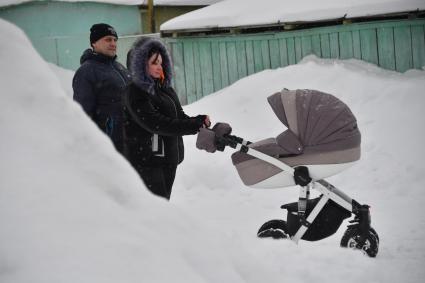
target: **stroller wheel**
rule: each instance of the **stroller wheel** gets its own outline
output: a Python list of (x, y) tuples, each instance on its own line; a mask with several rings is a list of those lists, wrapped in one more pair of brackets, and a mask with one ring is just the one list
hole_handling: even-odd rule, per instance
[(279, 220), (275, 219), (277, 220), (272, 220), (268, 221), (261, 226), (257, 233), (257, 237), (263, 238), (270, 237), (274, 239), (283, 239), (288, 238), (286, 222), (282, 220)]
[(369, 231), (371, 232), (369, 233), (372, 233), (376, 238), (379, 246), (379, 241), (380, 241), (379, 237), (376, 231), (371, 227)]
[(363, 244), (361, 246), (361, 232), (358, 226), (354, 226), (348, 228), (345, 232), (341, 240), (340, 247), (346, 247), (354, 249), (360, 249), (366, 254), (370, 257), (376, 257), (379, 247), (379, 236), (373, 228), (370, 228), (366, 237)]

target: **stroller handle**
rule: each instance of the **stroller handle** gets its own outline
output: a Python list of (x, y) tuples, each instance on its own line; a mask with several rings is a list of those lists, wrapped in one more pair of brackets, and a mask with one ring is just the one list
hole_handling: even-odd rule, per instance
[[(232, 148), (236, 149), (238, 145), (246, 146), (252, 143), (248, 141), (245, 141), (244, 139), (234, 135), (226, 134), (222, 136), (216, 136), (216, 140), (215, 142), (218, 150), (223, 152), (226, 146), (230, 146)], [(248, 152), (244, 150), (243, 150), (243, 152)]]
[(295, 169), (280, 160), (247, 146), (252, 143), (237, 136), (227, 134), (220, 137), (216, 137), (217, 150), (222, 151), (224, 150), (225, 146), (229, 146), (242, 152), (250, 155), (273, 165), (292, 176), (294, 176)]
[(243, 153), (248, 154), (258, 159), (273, 165), (294, 178), (297, 185), (305, 186), (313, 180), (309, 177), (308, 167), (300, 166), (293, 168), (282, 161), (272, 156), (266, 154), (248, 146), (253, 143), (249, 142), (240, 137), (231, 134), (231, 127), (225, 123), (217, 123), (211, 130), (203, 128), (198, 135), (196, 146), (200, 149), (205, 150), (212, 153), (216, 151), (224, 151), (225, 147), (228, 146), (237, 150)]

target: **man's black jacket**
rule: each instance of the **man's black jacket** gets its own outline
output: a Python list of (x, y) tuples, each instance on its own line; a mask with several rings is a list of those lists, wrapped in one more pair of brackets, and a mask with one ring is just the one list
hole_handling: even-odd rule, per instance
[(116, 61), (116, 57), (110, 57), (93, 52), (91, 49), (87, 49), (83, 54), (80, 61), (81, 65), (75, 74), (73, 80), (74, 100), (80, 103), (84, 110), (92, 119), (97, 124), (99, 128), (109, 136), (118, 151), (122, 153), (123, 147), (123, 121), (122, 98), (131, 80), (130, 74), (121, 64)]

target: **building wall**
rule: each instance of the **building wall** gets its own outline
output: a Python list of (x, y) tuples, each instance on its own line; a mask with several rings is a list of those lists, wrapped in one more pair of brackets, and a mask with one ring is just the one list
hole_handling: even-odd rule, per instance
[(164, 39), (170, 48), (173, 59), (176, 77), (175, 82), (175, 87), (183, 103), (191, 103), (211, 93), (219, 90), (231, 84), (241, 78), (266, 69), (273, 69), (297, 63), (305, 56), (311, 54), (324, 58), (334, 58), (345, 59), (354, 58), (375, 64), (383, 68), (403, 72), (412, 68), (421, 69), (425, 64), (425, 18), (416, 20), (401, 20), (359, 23), (294, 31), (245, 35), (224, 36), (169, 38)]
[[(0, 8), (0, 17), (15, 24), (25, 31), (36, 49), (45, 60), (56, 64), (62, 67), (74, 70), (79, 67), (79, 59), (83, 51), (89, 47), (89, 29), (93, 24), (101, 22), (107, 23), (111, 25), (116, 29), (119, 36), (128, 35), (140, 34), (142, 30), (142, 25), (138, 6), (116, 5), (88, 2), (35, 1), (18, 5), (4, 7)], [(128, 37), (119, 40), (119, 45), (122, 43), (124, 47), (133, 41)], [(124, 49), (118, 49), (119, 53), (119, 59), (125, 63)]]
[[(173, 18), (204, 7), (205, 6), (154, 6), (155, 31), (157, 34), (160, 30), (160, 25), (165, 22)], [(153, 33), (149, 29), (148, 16), (147, 7), (142, 7), (141, 9), (143, 32), (145, 34)]]

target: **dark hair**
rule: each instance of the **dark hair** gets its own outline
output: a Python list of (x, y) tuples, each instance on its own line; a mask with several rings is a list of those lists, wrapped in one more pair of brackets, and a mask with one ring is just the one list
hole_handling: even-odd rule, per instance
[(153, 55), (156, 55), (154, 59), (154, 61), (157, 60), (158, 56), (161, 54), (159, 49), (155, 48), (152, 48), (148, 53), (148, 58), (147, 56), (148, 61)]

